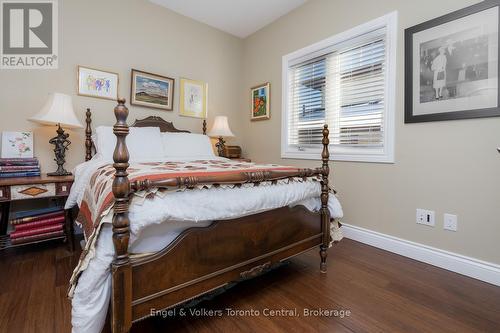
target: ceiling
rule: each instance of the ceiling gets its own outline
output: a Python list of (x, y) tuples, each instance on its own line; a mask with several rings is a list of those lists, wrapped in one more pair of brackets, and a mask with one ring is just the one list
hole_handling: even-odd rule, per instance
[(171, 10), (241, 38), (244, 38), (253, 33), (306, 2), (308, 0), (149, 0), (152, 2), (165, 7)]

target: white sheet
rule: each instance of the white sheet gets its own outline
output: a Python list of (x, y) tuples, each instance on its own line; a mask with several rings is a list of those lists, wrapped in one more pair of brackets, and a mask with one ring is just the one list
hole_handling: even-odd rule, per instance
[[(319, 182), (309, 181), (302, 183), (294, 182), (269, 186), (230, 188), (214, 188), (170, 193), (166, 196), (144, 201), (143, 205), (132, 205), (130, 209), (131, 231), (130, 252), (155, 252), (161, 250), (183, 230), (192, 226), (206, 226), (213, 220), (231, 219), (289, 205), (303, 204), (314, 211), (320, 208), (319, 195), (321, 191)], [(97, 241), (94, 257), (90, 260), (87, 268), (81, 275), (72, 300), (72, 333), (99, 333), (104, 325), (110, 294), (111, 275), (109, 270), (114, 254), (110, 222), (105, 224)], [(110, 161), (93, 160), (75, 168), (76, 179), (67, 206), (73, 203), (80, 203), (84, 188), (95, 170)], [(337, 199), (332, 194), (328, 203), (332, 217), (339, 218), (343, 215)], [(102, 221), (110, 221), (110, 214)], [(158, 230), (164, 235), (157, 235)]]

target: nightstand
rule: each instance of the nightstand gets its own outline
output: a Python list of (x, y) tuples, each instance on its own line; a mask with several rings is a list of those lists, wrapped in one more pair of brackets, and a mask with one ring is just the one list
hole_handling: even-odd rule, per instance
[(245, 158), (229, 158), (232, 160), (242, 162), (251, 162), (251, 159)]
[(10, 238), (7, 234), (9, 219), (9, 215), (12, 202), (23, 200), (58, 198), (65, 200), (69, 194), (74, 179), (73, 176), (49, 176), (44, 175), (37, 177), (0, 178), (0, 205), (1, 209), (0, 232), (0, 250), (16, 246), (26, 245), (36, 243), (59, 239), (67, 242), (70, 250), (73, 251), (74, 247), (74, 236), (72, 212), (69, 210), (64, 211), (64, 219), (63, 234), (51, 238), (47, 238), (15, 245), (11, 243)]

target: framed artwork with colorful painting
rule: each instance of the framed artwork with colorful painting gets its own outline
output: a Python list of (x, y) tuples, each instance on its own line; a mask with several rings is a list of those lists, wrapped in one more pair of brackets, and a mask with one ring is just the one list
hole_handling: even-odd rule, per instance
[(251, 120), (262, 120), (270, 118), (270, 83), (268, 82), (251, 88)]
[(109, 72), (82, 66), (78, 66), (78, 95), (92, 97), (114, 100), (118, 100), (118, 91), (119, 77), (117, 73)]
[(13, 132), (5, 131), (2, 132), (1, 153), (1, 158), (33, 158), (33, 132)]
[(168, 77), (132, 69), (131, 80), (131, 96), (130, 98), (131, 104), (135, 105), (161, 109), (170, 111), (173, 109), (174, 79)]
[(182, 116), (184, 116), (207, 119), (207, 114), (208, 84), (204, 82), (182, 78), (180, 80), (180, 103), (179, 114)]

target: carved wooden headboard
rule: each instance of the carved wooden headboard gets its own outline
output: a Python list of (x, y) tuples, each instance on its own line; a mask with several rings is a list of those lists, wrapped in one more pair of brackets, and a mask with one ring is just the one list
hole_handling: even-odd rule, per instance
[[(167, 121), (160, 117), (154, 116), (150, 116), (143, 119), (136, 119), (131, 127), (159, 127), (161, 132), (176, 132), (191, 133), (187, 130), (182, 130), (175, 128), (172, 122)], [(91, 118), (92, 114), (89, 108), (87, 108), (86, 115), (86, 128), (85, 133), (86, 137), (85, 142), (86, 153), (85, 154), (85, 162), (91, 159), (93, 154), (95, 151), (95, 147), (94, 143), (92, 139), (92, 120)], [(203, 134), (206, 135), (207, 124), (206, 119), (203, 119), (203, 127), (202, 125)]]

